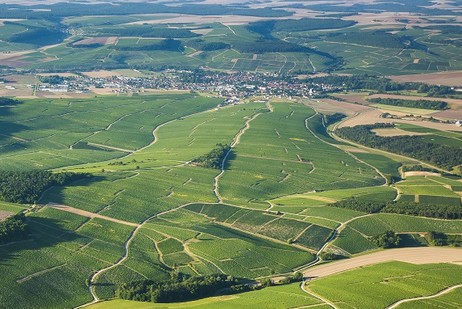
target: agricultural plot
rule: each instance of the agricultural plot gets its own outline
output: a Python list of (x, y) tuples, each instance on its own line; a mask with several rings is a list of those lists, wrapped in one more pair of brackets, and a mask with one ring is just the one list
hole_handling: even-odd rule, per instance
[(357, 187), (362, 187), (381, 184), (383, 180), (369, 167), (357, 161), (339, 149), (324, 143), (316, 138), (304, 128), (305, 119), (314, 115), (312, 110), (304, 106), (292, 104), (273, 103), (274, 112), (262, 114), (252, 122), (250, 127), (242, 138), (240, 144), (235, 147), (235, 158), (230, 159), (228, 169), (223, 176), (220, 183), (220, 192), (225, 202), (233, 204), (241, 204), (256, 208), (267, 208), (266, 200), (290, 194), (301, 193), (313, 190), (322, 190)]
[[(186, 115), (210, 108), (217, 104), (218, 100), (197, 97), (193, 95), (179, 95), (174, 98), (166, 96), (126, 97), (104, 97), (92, 99), (28, 100), (8, 110), (8, 121), (0, 123), (3, 134), (0, 140), (0, 164), (5, 168), (53, 168), (90, 162), (97, 162), (123, 156), (125, 152), (134, 150), (148, 144), (152, 141), (152, 130), (157, 126), (163, 123)], [(93, 146), (86, 143), (93, 143), (98, 144)]]
[(214, 224), (200, 216), (189, 211), (179, 211), (174, 214), (166, 214), (150, 221), (134, 239), (130, 256), (124, 263), (103, 274), (98, 280), (97, 291), (103, 296), (110, 296), (117, 284), (145, 278), (165, 278), (166, 274), (173, 269), (180, 269), (184, 272), (194, 275), (202, 275), (218, 273), (222, 273), (251, 278), (270, 275), (274, 273), (289, 272), (293, 269), (312, 260), (313, 256), (306, 252), (288, 245), (279, 244), (224, 226)]
[(450, 307), (457, 308), (462, 306), (462, 288), (458, 288), (453, 290), (448, 293), (431, 299), (421, 300), (412, 301), (401, 304), (398, 308), (403, 309), (416, 309), (423, 308), (434, 309), (439, 308), (442, 306), (446, 306)]
[[(290, 272), (314, 260), (314, 256), (341, 223), (364, 214), (356, 211), (327, 206), (333, 202), (353, 197), (367, 201), (392, 200), (396, 194), (373, 169), (340, 149), (317, 139), (318, 134), (322, 134), (319, 119), (309, 107), (291, 103), (252, 103), (216, 109), (217, 100), (187, 94), (167, 96), (114, 97), (85, 100), (27, 101), (12, 112), (14, 123), (23, 124), (28, 119), (30, 128), (10, 127), (9, 135), (0, 141), (5, 144), (35, 139), (34, 146), (53, 155), (62, 150), (77, 154), (81, 151), (117, 153), (117, 157), (100, 157), (97, 162), (64, 160), (58, 171), (92, 172), (95, 177), (78, 181), (67, 187), (53, 187), (44, 194), (39, 203), (58, 203), (134, 224), (143, 224), (133, 236), (134, 227), (100, 218), (91, 219), (53, 208), (46, 207), (28, 216), (34, 231), (34, 241), (8, 245), (8, 250), (0, 247), (0, 253), (10, 262), (20, 266), (28, 259), (37, 260), (46, 259), (46, 263), (35, 262), (25, 268), (20, 267), (5, 281), (4, 286), (12, 285), (23, 299), (11, 299), (5, 304), (21, 308), (28, 299), (25, 291), (32, 291), (29, 297), (35, 297), (46, 288), (58, 289), (56, 299), (45, 298), (36, 307), (76, 306), (91, 300), (85, 281), (94, 272), (113, 265), (123, 257), (124, 261), (101, 273), (94, 279), (93, 286), (99, 298), (112, 298), (117, 285), (127, 282), (148, 279), (167, 280), (173, 270), (192, 275), (224, 273), (240, 277), (255, 278)], [(375, 248), (367, 238), (376, 231), (369, 226), (410, 233), (419, 228), (457, 233), (462, 229), (458, 221), (444, 221), (385, 214), (380, 214), (357, 219), (349, 223), (334, 243), (338, 250), (353, 254)], [(220, 170), (195, 166), (191, 161), (210, 152), (218, 143), (234, 145), (221, 177)], [(409, 186), (430, 182), (436, 186), (456, 186), (456, 180), (446, 179), (444, 184), (427, 179), (410, 179)], [(66, 284), (50, 287), (53, 278), (64, 271), (71, 273)], [(22, 161), (22, 150), (3, 154), (3, 159)], [(395, 162), (386, 162), (379, 167), (392, 173), (396, 167)], [(373, 164), (381, 160), (376, 156), (364, 156), (364, 160)], [(49, 119), (57, 120), (58, 131), (46, 124)], [(315, 128), (314, 134), (305, 128), (305, 119), (309, 118), (310, 129)], [(120, 151), (102, 150), (103, 146), (122, 149)], [(13, 207), (5, 204), (0, 209), (7, 211)], [(0, 293), (0, 299), (8, 298), (7, 293)], [(321, 139), (332, 142), (326, 134)], [(25, 278), (24, 284), (13, 283)], [(14, 259), (6, 252), (14, 252)], [(44, 158), (40, 163), (46, 167)]]
[(185, 207), (187, 209), (203, 215), (220, 223), (248, 232), (268, 237), (288, 243), (292, 243), (314, 250), (318, 250), (327, 240), (332, 231), (331, 229), (304, 221), (260, 211), (220, 204), (212, 205), (202, 205), (196, 204)]
[(387, 214), (384, 213), (380, 214), (375, 214), (365, 217), (359, 218), (348, 225), (365, 235), (370, 236), (382, 233), (388, 230), (392, 230), (399, 233), (400, 232), (404, 233), (408, 232), (415, 233), (422, 233), (432, 231), (453, 234), (460, 234), (462, 230), (462, 220), (445, 220), (410, 216), (395, 214)]
[(408, 178), (395, 184), (396, 187), (403, 196), (399, 199), (405, 201), (413, 201), (426, 204), (446, 204), (459, 206), (461, 203), (461, 195), (457, 193), (461, 190), (461, 182), (444, 177), (432, 176), (413, 176)]
[(279, 286), (266, 288), (255, 292), (245, 293), (229, 296), (225, 296), (213, 297), (196, 301), (178, 303), (162, 304), (145, 303), (139, 302), (116, 300), (105, 302), (89, 306), (89, 308), (94, 309), (119, 308), (123, 309), (127, 308), (142, 309), (170, 309), (183, 308), (224, 309), (228, 309), (248, 307), (268, 309), (285, 308), (291, 308), (303, 306), (315, 306), (316, 308), (325, 309), (330, 308), (326, 305), (323, 305), (320, 301), (305, 293), (299, 289), (298, 283), (285, 286)]
[[(88, 221), (87, 218), (53, 209), (45, 208), (29, 215), (27, 220), (32, 238), (21, 242), (8, 244), (0, 248), (1, 271), (3, 275), (2, 280), (2, 292), (0, 296), (3, 305), (7, 307), (28, 308), (32, 302), (36, 308), (64, 307), (70, 307), (80, 303), (88, 302), (91, 298), (84, 283), (92, 271), (111, 265), (119, 258), (123, 249), (122, 244), (128, 236), (131, 230), (130, 228), (96, 220)], [(53, 289), (52, 295), (48, 292)]]
[(302, 194), (298, 194), (290, 195), (275, 199), (270, 201), (273, 206), (271, 210), (283, 212), (289, 214), (293, 214), (296, 218), (330, 228), (336, 228), (342, 223), (354, 218), (366, 214), (362, 212), (349, 209), (333, 207), (328, 205), (343, 200), (353, 198), (366, 202), (375, 202), (392, 201), (396, 196), (396, 190), (388, 186), (379, 186), (375, 187), (370, 187), (351, 189), (330, 190), (319, 192), (310, 192)]
[(355, 254), (366, 251), (370, 250), (377, 249), (377, 246), (369, 240), (368, 240), (366, 236), (355, 229), (348, 227), (346, 227), (336, 239), (333, 243), (334, 246), (343, 250), (351, 254)]
[[(369, 266), (335, 275), (310, 282), (306, 287), (329, 300), (340, 308), (384, 308), (402, 299), (431, 295), (448, 287), (462, 283), (459, 275), (461, 271), (461, 266), (452, 264), (437, 264), (417, 265), (398, 262), (387, 263)], [(355, 285), (354, 293), (347, 286)]]

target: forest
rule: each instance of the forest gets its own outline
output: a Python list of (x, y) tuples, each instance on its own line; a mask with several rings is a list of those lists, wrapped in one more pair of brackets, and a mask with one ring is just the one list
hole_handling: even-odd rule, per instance
[(68, 172), (60, 173), (52, 173), (48, 171), (37, 170), (25, 171), (0, 171), (0, 199), (7, 202), (30, 204), (38, 202), (41, 195), (44, 191), (52, 186), (61, 186), (80, 179), (92, 177), (91, 175), (86, 173), (72, 173)]
[(228, 289), (228, 293), (240, 292), (245, 290), (249, 290), (250, 286), (243, 284), (243, 281), (223, 274), (216, 274), (197, 277), (186, 277), (180, 276), (171, 280), (157, 283), (150, 280), (139, 281), (130, 283), (126, 283), (119, 286), (116, 291), (116, 297), (124, 299), (158, 303), (176, 302), (196, 299), (215, 295), (219, 290)]
[(443, 101), (423, 100), (424, 99), (416, 100), (395, 99), (393, 98), (373, 98), (367, 100), (373, 103), (386, 105), (406, 107), (411, 108), (427, 109), (436, 110), (444, 110), (448, 108), (448, 103)]
[(363, 201), (356, 198), (351, 198), (334, 203), (329, 205), (334, 207), (350, 209), (368, 213), (392, 213), (426, 217), (445, 219), (462, 219), (462, 205), (453, 205), (441, 203), (433, 204), (420, 203), (400, 201), (380, 202)]
[(422, 136), (404, 136), (382, 137), (375, 134), (370, 130), (382, 128), (390, 128), (395, 126), (392, 124), (379, 123), (372, 125), (364, 125), (352, 127), (346, 127), (338, 129), (334, 132), (340, 137), (366, 146), (396, 153), (418, 159), (432, 164), (445, 169), (449, 169), (462, 164), (462, 150), (458, 147), (454, 147), (426, 141)]
[(21, 213), (14, 216), (8, 218), (1, 222), (0, 223), (0, 244), (3, 244), (24, 239), (28, 237), (28, 227), (25, 221), (25, 214)]
[[(449, 86), (439, 85), (428, 85), (423, 83), (411, 82), (402, 83), (393, 81), (388, 78), (384, 77), (373, 76), (365, 74), (360, 74), (356, 75), (332, 75), (320, 77), (309, 78), (307, 81), (313, 84), (326, 84), (338, 87), (344, 90), (373, 90), (379, 92), (402, 91), (415, 91), (426, 94), (427, 96), (438, 97), (449, 97), (456, 94), (455, 90)], [(332, 92), (336, 92), (337, 90), (333, 88)]]

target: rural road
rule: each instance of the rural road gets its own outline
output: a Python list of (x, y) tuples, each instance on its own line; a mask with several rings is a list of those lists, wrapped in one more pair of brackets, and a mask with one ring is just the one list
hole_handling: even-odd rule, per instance
[(369, 254), (355, 257), (310, 268), (303, 273), (305, 278), (315, 279), (316, 278), (322, 278), (342, 272), (361, 267), (384, 262), (393, 261), (398, 261), (416, 264), (445, 263), (462, 263), (462, 249), (453, 248), (431, 247), (419, 247), (415, 248), (408, 248), (390, 249)]
[(138, 227), (141, 225), (136, 223), (121, 220), (113, 218), (90, 212), (72, 207), (64, 205), (52, 203), (49, 203), (45, 206), (52, 208), (58, 209), (64, 211), (90, 218), (98, 218), (104, 220), (113, 222), (130, 226), (134, 227)]

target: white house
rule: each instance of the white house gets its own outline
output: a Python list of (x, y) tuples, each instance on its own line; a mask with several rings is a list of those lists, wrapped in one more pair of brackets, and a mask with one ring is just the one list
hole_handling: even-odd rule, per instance
[(456, 123), (456, 126), (462, 127), (462, 120), (458, 120)]

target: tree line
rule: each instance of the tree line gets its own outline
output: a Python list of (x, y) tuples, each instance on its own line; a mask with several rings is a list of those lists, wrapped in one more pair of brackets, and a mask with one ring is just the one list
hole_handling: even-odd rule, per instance
[(357, 198), (345, 199), (329, 205), (338, 208), (344, 208), (369, 213), (392, 213), (435, 218), (446, 219), (462, 219), (462, 209), (461, 205), (450, 205), (442, 203), (429, 204), (427, 203), (420, 203), (401, 201), (376, 202), (364, 201)]
[(438, 246), (445, 246), (447, 245), (455, 247), (461, 247), (462, 245), (462, 235), (449, 235), (444, 233), (432, 231), (428, 233), (427, 233), (425, 238), (431, 245)]
[(460, 148), (426, 141), (423, 136), (404, 136), (382, 137), (375, 134), (370, 130), (384, 128), (393, 128), (393, 124), (378, 123), (371, 125), (363, 125), (352, 127), (346, 127), (335, 130), (335, 133), (342, 138), (353, 141), (371, 148), (375, 148), (415, 158), (432, 164), (442, 168), (449, 169), (462, 164), (462, 149)]
[[(307, 79), (307, 82), (310, 82), (314, 84), (326, 84), (346, 90), (373, 90), (379, 92), (402, 91), (416, 91), (419, 93), (424, 93), (428, 96), (435, 97), (449, 97), (456, 94), (455, 90), (449, 86), (439, 85), (430, 85), (418, 82), (395, 82), (388, 78), (369, 75), (367, 74), (358, 74), (349, 76), (331, 75), (320, 77), (315, 77)], [(332, 92), (338, 91), (338, 89), (333, 89)]]
[(424, 99), (414, 100), (403, 99), (385, 98), (373, 98), (371, 99), (366, 99), (370, 102), (380, 104), (395, 106), (414, 108), (426, 109), (435, 110), (443, 110), (448, 109), (448, 103), (443, 101), (423, 100)]
[(59, 173), (52, 173), (49, 171), (38, 170), (24, 171), (10, 171), (0, 170), (0, 199), (7, 202), (26, 204), (36, 203), (45, 190), (53, 186), (61, 186), (79, 179), (88, 178), (92, 176), (87, 173), (73, 173), (69, 172)]
[(13, 99), (6, 97), (0, 97), (0, 106), (11, 106), (16, 105), (21, 103), (21, 101), (14, 99)]

